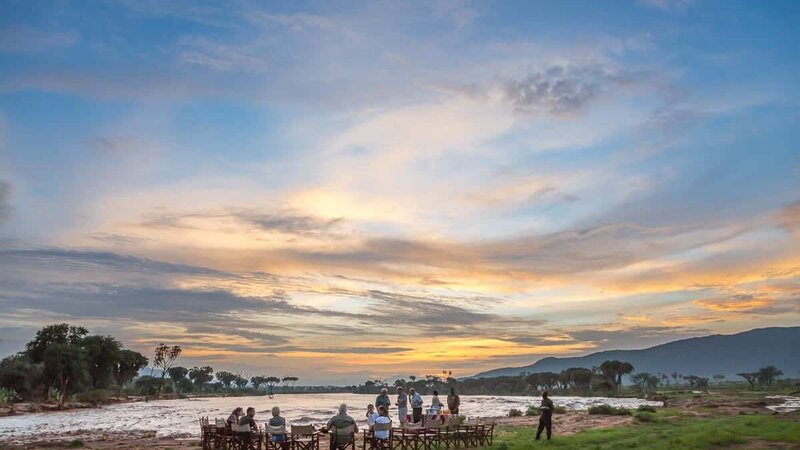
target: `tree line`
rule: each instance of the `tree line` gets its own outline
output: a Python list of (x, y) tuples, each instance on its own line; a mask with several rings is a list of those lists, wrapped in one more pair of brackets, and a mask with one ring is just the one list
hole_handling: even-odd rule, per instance
[[(108, 400), (111, 392), (158, 397), (163, 394), (207, 393), (262, 394), (272, 395), (276, 390), (292, 391), (299, 378), (294, 376), (279, 377), (263, 375), (247, 376), (241, 372), (217, 371), (209, 366), (187, 368), (177, 365), (182, 349), (179, 345), (159, 344), (154, 350), (152, 360), (138, 352), (125, 348), (121, 342), (112, 336), (91, 335), (86, 328), (63, 323), (46, 326), (39, 330), (23, 351), (0, 360), (0, 395), (2, 402), (17, 400), (57, 402), (62, 407), (68, 398), (94, 403)], [(149, 374), (141, 375), (151, 361)]]

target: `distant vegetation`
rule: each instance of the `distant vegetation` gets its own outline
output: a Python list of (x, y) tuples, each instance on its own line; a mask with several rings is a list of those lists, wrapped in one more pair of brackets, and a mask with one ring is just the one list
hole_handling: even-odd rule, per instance
[(280, 387), (280, 391), (292, 391), (299, 378), (291, 376), (283, 377), (261, 375), (249, 377), (241, 372), (219, 371), (215, 380), (213, 367), (208, 366), (187, 368), (177, 365), (182, 351), (181, 346), (161, 344), (155, 348), (149, 375), (139, 375), (148, 365), (149, 359), (140, 353), (127, 349), (113, 336), (91, 335), (86, 328), (67, 324), (57, 324), (43, 327), (20, 353), (0, 360), (0, 407), (17, 400), (55, 402), (61, 407), (69, 400), (97, 405), (109, 401), (114, 392), (118, 397), (123, 394), (159, 397), (163, 394), (196, 394), (271, 395)]

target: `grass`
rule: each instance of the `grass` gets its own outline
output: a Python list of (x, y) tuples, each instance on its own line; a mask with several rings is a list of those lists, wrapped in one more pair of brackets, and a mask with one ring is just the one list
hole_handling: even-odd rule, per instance
[(606, 415), (629, 416), (633, 413), (628, 409), (621, 407), (617, 408), (604, 404), (599, 405), (588, 407), (588, 414), (593, 415)]
[(68, 448), (81, 448), (85, 446), (85, 444), (83, 440), (80, 439), (76, 439), (71, 441), (65, 446)]
[(675, 415), (674, 411), (667, 410), (654, 413), (640, 412), (633, 424), (620, 427), (588, 430), (569, 436), (558, 436), (559, 429), (554, 429), (554, 439), (549, 442), (534, 442), (535, 429), (531, 427), (503, 427), (498, 430), (495, 445), (510, 450), (523, 450), (537, 448), (542, 445), (556, 449), (652, 449), (656, 450), (681, 449), (723, 448), (736, 444), (745, 444), (749, 442), (762, 441), (785, 444), (789, 449), (791, 444), (800, 449), (800, 423), (790, 420), (762, 414), (742, 416), (735, 415), (706, 418), (684, 415)]

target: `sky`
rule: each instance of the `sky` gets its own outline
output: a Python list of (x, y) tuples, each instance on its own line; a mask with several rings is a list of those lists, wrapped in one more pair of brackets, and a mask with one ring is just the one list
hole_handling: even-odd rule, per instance
[(178, 364), (300, 378), (299, 384), (339, 384), (450, 371), (464, 377), (491, 368), (526, 365), (546, 356), (582, 355), (600, 350), (640, 348), (688, 337), (800, 323), (800, 3), (683, 0), (591, 1), (252, 2), (248, 1), (1, 1), (0, 6), (0, 357), (16, 352), (45, 324), (69, 322), (112, 336), (148, 356), (159, 342), (183, 346)]

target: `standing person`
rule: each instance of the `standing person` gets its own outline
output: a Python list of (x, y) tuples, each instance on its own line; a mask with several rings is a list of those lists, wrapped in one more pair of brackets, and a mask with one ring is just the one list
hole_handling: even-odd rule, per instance
[(539, 440), (542, 432), (546, 427), (547, 435), (547, 440), (551, 440), (552, 428), (552, 413), (555, 405), (549, 397), (547, 392), (542, 392), (542, 399), (540, 407), (541, 413), (537, 432), (535, 440)]
[(370, 404), (369, 404), (367, 408), (366, 416), (367, 418), (368, 426), (371, 427), (375, 424), (375, 420), (378, 416), (378, 414), (375, 410), (375, 409), (374, 405)]
[(423, 400), (420, 394), (416, 392), (414, 388), (410, 388), (409, 391), (409, 398), (411, 405), (412, 409), (412, 413), (413, 423), (419, 423), (422, 419), (422, 412)]
[(384, 407), (388, 410), (391, 404), (387, 388), (383, 388), (380, 394), (376, 397), (375, 404), (375, 408), (378, 409)]
[(448, 408), (453, 416), (459, 416), (460, 398), (456, 392), (454, 387), (450, 387), (450, 393), (447, 398)]
[(441, 411), (442, 407), (442, 404), (438, 396), (438, 390), (434, 390), (433, 392), (433, 396), (431, 400), (431, 405), (430, 409), (431, 414), (437, 414)]
[(408, 396), (404, 392), (403, 386), (397, 386), (397, 402), (398, 414), (401, 427), (404, 426), (407, 421), (408, 407)]

